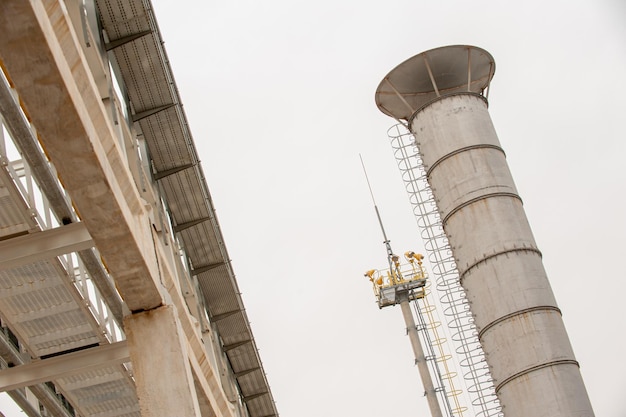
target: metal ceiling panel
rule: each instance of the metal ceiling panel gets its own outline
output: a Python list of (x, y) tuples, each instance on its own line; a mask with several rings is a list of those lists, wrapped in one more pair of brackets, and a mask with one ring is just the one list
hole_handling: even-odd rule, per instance
[[(102, 26), (109, 43), (150, 30), (151, 33), (112, 49), (134, 116), (147, 143), (154, 167), (174, 226), (211, 217), (214, 211), (202, 171), (197, 165), (190, 169), (186, 166), (197, 164), (198, 160), (185, 117), (154, 16), (148, 1), (134, 0), (97, 0), (97, 4)], [(194, 267), (199, 268), (214, 265), (214, 268), (197, 274), (210, 318), (243, 309), (243, 304), (216, 219), (211, 219), (180, 231), (178, 235)], [(249, 398), (260, 392), (267, 392), (266, 399), (259, 397), (246, 401), (251, 417), (273, 416), (277, 414), (252, 335), (246, 312), (215, 322), (223, 344), (245, 340), (252, 342), (227, 352), (232, 368), (241, 370), (260, 368), (259, 372), (251, 374), (240, 382), (243, 397)], [(161, 110), (149, 115), (145, 115), (153, 110)], [(168, 171), (185, 168), (175, 173)]]
[(193, 267), (197, 269), (207, 265), (223, 264), (224, 260), (220, 251), (218, 242), (215, 236), (212, 235), (209, 225), (206, 222), (180, 232), (179, 236), (185, 247), (187, 254), (193, 263)]
[(21, 266), (0, 271), (0, 296), (2, 300), (0, 311), (11, 325), (12, 329), (29, 348), (33, 357), (40, 357), (98, 343), (103, 340), (98, 324), (88, 311), (76, 288), (68, 282), (69, 278), (57, 259), (39, 261)]
[[(146, 137), (151, 137), (148, 145), (155, 169), (160, 172), (178, 167), (196, 163), (190, 152), (188, 145), (184, 140), (178, 140), (185, 137), (181, 126), (180, 117), (177, 107), (171, 107), (144, 118), (139, 121), (142, 131)], [(137, 86), (131, 90), (136, 91), (142, 87)]]
[(161, 185), (168, 203), (168, 207), (175, 224), (181, 224), (198, 219), (209, 217), (209, 211), (203, 193), (201, 181), (194, 168), (189, 168), (172, 175), (166, 177), (160, 180)]
[(140, 417), (139, 406), (133, 383), (123, 366), (110, 366), (60, 379), (56, 382), (62, 387), (66, 397), (72, 399), (74, 404), (87, 416), (119, 416)]
[[(115, 55), (122, 74), (128, 74), (130, 82), (126, 84), (136, 87), (128, 90), (128, 96), (133, 105), (134, 112), (138, 113), (173, 103), (171, 90), (165, 72), (161, 66), (161, 57), (153, 35), (147, 35), (134, 41), (121, 46), (115, 49)], [(109, 34), (109, 40), (119, 39), (116, 34)], [(150, 30), (149, 26), (142, 30)]]
[[(238, 299), (231, 291), (232, 287), (226, 265), (222, 265), (198, 275), (198, 281), (207, 306), (208, 312), (210, 317), (214, 317), (223, 314), (241, 310), (242, 306)], [(223, 332), (227, 334), (230, 327), (234, 325), (229, 317), (217, 322), (221, 334)], [(226, 337), (224, 334), (222, 338)]]
[(109, 34), (109, 39), (116, 39), (120, 38), (149, 29), (147, 14), (142, 0), (111, 0), (109, 1), (98, 1), (97, 6), (99, 7), (100, 15), (103, 25)]

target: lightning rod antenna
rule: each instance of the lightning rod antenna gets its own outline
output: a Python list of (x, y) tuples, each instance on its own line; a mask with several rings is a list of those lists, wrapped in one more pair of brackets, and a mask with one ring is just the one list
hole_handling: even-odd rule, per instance
[(394, 255), (390, 244), (390, 240), (387, 238), (386, 234), (380, 214), (377, 206), (368, 176), (363, 159), (359, 152), (359, 156), (369, 190), (375, 210), (380, 227), (384, 238), (384, 243), (386, 248), (389, 265), (392, 272), (395, 268), (392, 259)]

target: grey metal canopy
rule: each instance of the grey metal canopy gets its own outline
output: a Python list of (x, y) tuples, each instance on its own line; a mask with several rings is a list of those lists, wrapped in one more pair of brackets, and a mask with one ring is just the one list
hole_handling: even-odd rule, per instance
[(482, 94), (489, 85), (495, 71), (495, 62), (492, 56), (485, 50), (474, 46), (464, 45), (454, 45), (432, 49), (421, 53), (405, 61), (396, 67), (386, 75), (377, 88), (375, 98), (378, 108), (384, 113), (394, 118), (408, 120), (420, 108), (439, 97), (462, 92), (470, 92)]

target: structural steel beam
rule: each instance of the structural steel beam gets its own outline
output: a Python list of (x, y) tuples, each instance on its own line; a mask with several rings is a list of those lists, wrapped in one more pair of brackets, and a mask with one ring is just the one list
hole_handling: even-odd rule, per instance
[(218, 262), (214, 263), (200, 266), (197, 268), (193, 269), (190, 271), (190, 275), (194, 276), (222, 266), (226, 263), (223, 262)]
[(132, 34), (119, 39), (113, 40), (105, 45), (105, 49), (108, 51), (112, 50), (127, 43), (131, 42), (144, 36), (151, 34), (152, 33), (151, 29), (146, 31), (142, 31), (138, 33)]
[(95, 245), (84, 224), (82, 223), (75, 223), (39, 232), (13, 238), (12, 239), (0, 242), (0, 270), (4, 270), (34, 262), (90, 248)]
[(210, 217), (204, 217), (198, 219), (175, 225), (173, 229), (175, 233), (178, 233), (189, 228), (204, 222), (210, 220)]
[[(44, 384), (37, 384), (29, 387), (30, 391), (36, 396), (41, 404), (55, 417), (72, 417), (68, 410), (62, 405), (56, 394), (51, 391), (50, 387)], [(0, 331), (0, 355), (5, 361), (13, 366), (24, 364), (24, 357), (4, 333)], [(24, 400), (23, 390), (13, 390), (6, 393), (24, 410), (28, 410), (29, 405)], [(28, 414), (29, 411), (24, 412)]]
[(226, 352), (232, 350), (249, 343), (253, 341), (251, 340), (243, 340), (245, 341), (236, 342), (228, 345), (224, 345), (223, 347), (223, 351)]
[(236, 309), (238, 310), (236, 310), (231, 311), (227, 312), (213, 316), (210, 317), (211, 322), (215, 323), (216, 322), (222, 320), (231, 316), (235, 314), (241, 313), (243, 310)]
[(256, 367), (242, 371), (234, 373), (235, 378), (238, 378), (261, 369), (260, 367)]
[(150, 116), (155, 114), (159, 112), (170, 108), (176, 105), (176, 103), (171, 103), (154, 108), (143, 111), (139, 113), (133, 114), (131, 117), (133, 122), (136, 122), (142, 119)]
[(9, 368), (0, 371), (0, 393), (66, 377), (75, 374), (131, 361), (126, 341), (123, 341), (51, 358)]
[(187, 169), (194, 167), (196, 165), (193, 163), (189, 164), (187, 164), (169, 169), (164, 171), (154, 173), (153, 176), (156, 180), (159, 180)]
[[(39, 410), (30, 402), (25, 391), (19, 390), (8, 391), (8, 394), (13, 400), (28, 417), (42, 417)], [(4, 417), (4, 414), (0, 413), (0, 417)]]
[(264, 391), (264, 392), (257, 393), (243, 398), (243, 401), (246, 402), (253, 400), (260, 397), (268, 394), (268, 391)]

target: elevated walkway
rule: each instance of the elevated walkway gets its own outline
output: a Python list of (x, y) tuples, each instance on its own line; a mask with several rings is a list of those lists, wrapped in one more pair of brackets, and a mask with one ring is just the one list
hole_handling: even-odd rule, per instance
[[(63, 416), (122, 416), (157, 415), (180, 401), (184, 415), (260, 417), (278, 416), (199, 161), (149, 1), (48, 1), (45, 5), (14, 0), (0, 4), (0, 68), (0, 112), (2, 119), (0, 183), (0, 316), (4, 330), (0, 340), (0, 389), (10, 392), (28, 416), (58, 415)], [(141, 330), (158, 324), (168, 319), (162, 350), (141, 337)], [(171, 380), (159, 377), (159, 362), (181, 363), (182, 373)], [(173, 359), (165, 356), (170, 349), (179, 353)]]

